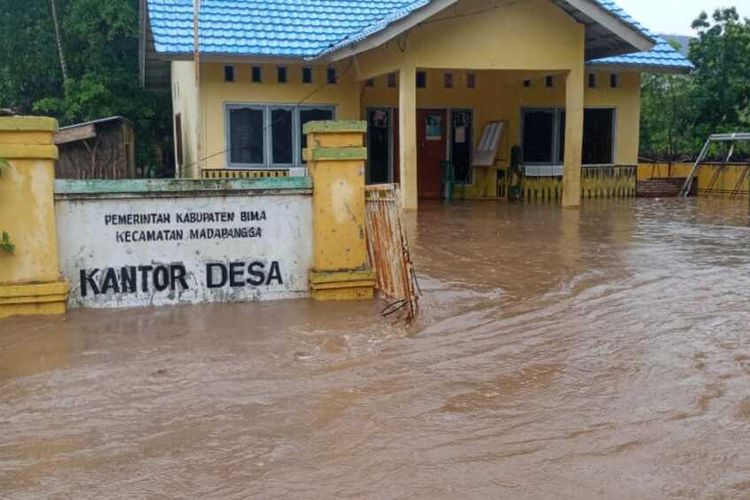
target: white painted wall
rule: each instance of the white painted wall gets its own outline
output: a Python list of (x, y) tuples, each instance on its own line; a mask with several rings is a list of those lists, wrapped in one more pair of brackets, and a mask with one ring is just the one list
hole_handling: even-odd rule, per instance
[[(308, 276), (312, 263), (312, 200), (309, 194), (279, 193), (191, 193), (167, 193), (127, 195), (107, 194), (66, 195), (57, 197), (56, 210), (60, 264), (63, 277), (71, 284), (69, 306), (98, 308), (188, 304), (211, 302), (239, 302), (302, 297), (308, 295)], [(210, 236), (210, 231), (235, 231), (245, 227), (246, 237), (217, 239), (196, 239), (196, 236)], [(221, 213), (216, 222), (180, 222), (177, 215)], [(242, 212), (265, 214), (264, 220), (242, 221)], [(131, 241), (148, 235), (164, 241)], [(222, 266), (226, 271), (226, 283), (222, 283)], [(209, 264), (212, 275), (211, 284), (220, 286), (209, 287)], [(135, 291), (131, 279), (135, 275)], [(129, 216), (133, 219), (119, 220)]]

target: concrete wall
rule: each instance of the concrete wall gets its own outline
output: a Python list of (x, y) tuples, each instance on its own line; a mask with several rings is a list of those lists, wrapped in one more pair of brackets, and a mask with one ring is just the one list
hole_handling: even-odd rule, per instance
[(331, 105), (336, 108), (336, 120), (353, 120), (358, 118), (360, 112), (358, 88), (355, 69), (351, 61), (345, 61), (333, 66), (337, 69), (338, 82), (334, 84), (326, 84), (326, 66), (311, 66), (313, 70), (313, 83), (302, 83), (302, 65), (287, 65), (288, 82), (284, 83), (277, 83), (277, 65), (261, 64), (262, 72), (262, 83), (251, 83), (251, 64), (234, 64), (235, 82), (224, 82), (224, 64), (216, 63), (205, 63), (202, 68), (201, 95), (203, 121), (206, 125), (202, 132), (204, 157), (208, 158), (203, 165), (204, 169), (226, 168), (227, 164), (226, 150), (228, 146), (226, 138), (225, 121), (225, 104), (272, 104), (276, 103), (290, 105)]
[[(183, 165), (177, 165), (176, 172), (177, 177), (194, 178), (198, 176), (198, 144), (199, 116), (198, 91), (195, 72), (195, 64), (191, 61), (172, 61), (172, 76), (173, 121), (176, 135), (176, 116), (180, 114), (182, 134), (182, 147)], [(180, 141), (175, 140), (175, 148)], [(179, 156), (176, 152), (176, 161)]]
[(53, 136), (57, 127), (56, 119), (42, 117), (0, 117), (0, 177), (0, 237), (6, 232), (9, 236), (11, 244), (0, 247), (0, 318), (18, 314), (58, 314), (64, 312), (67, 286), (60, 278), (58, 266), (58, 256), (55, 250), (57, 233), (54, 214), (53, 197), (54, 163), (58, 156), (58, 149), (53, 143)]
[(224, 181), (56, 181), (56, 218), (59, 236), (58, 245), (62, 275), (70, 284), (69, 307), (122, 307), (246, 301), (299, 297), (308, 295), (308, 275), (312, 266), (312, 184), (307, 177)]
[[(698, 195), (714, 197), (747, 200), (750, 195), (750, 165), (728, 165), (722, 166), (715, 164), (705, 164), (700, 167), (697, 175), (698, 183)], [(638, 169), (638, 180), (642, 181), (654, 178), (687, 178), (693, 167), (693, 163), (655, 163), (653, 164), (639, 164)]]
[(410, 64), (423, 68), (448, 68), (482, 70), (500, 69), (507, 70), (569, 70), (584, 60), (584, 27), (551, 2), (544, 0), (530, 0), (522, 2), (505, 0), (489, 5), (485, 0), (464, 0), (411, 30), (408, 34), (359, 56), (362, 77), (378, 76)]

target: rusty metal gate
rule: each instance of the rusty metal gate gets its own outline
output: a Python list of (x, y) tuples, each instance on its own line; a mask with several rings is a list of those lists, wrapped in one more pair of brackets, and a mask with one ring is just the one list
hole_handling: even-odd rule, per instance
[(401, 310), (405, 310), (407, 319), (412, 319), (416, 316), (418, 308), (418, 284), (411, 259), (407, 240), (401, 219), (400, 188), (393, 184), (383, 184), (366, 186), (366, 221), (368, 252), (371, 265), (376, 273), (376, 291), (392, 303), (383, 311), (383, 315), (390, 315)]

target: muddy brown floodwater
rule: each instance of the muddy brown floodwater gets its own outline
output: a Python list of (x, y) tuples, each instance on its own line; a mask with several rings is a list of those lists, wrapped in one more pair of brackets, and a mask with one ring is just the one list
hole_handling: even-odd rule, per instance
[(750, 498), (750, 218), (747, 202), (673, 201), (588, 202), (582, 211), (563, 211), (550, 206), (458, 203), (450, 207), (429, 203), (407, 221), (423, 292), (421, 317), (410, 327), (378, 317), (379, 302), (336, 304), (307, 301), (110, 311), (74, 311), (59, 319), (13, 319), (0, 322), (0, 497), (19, 498), (549, 498)]

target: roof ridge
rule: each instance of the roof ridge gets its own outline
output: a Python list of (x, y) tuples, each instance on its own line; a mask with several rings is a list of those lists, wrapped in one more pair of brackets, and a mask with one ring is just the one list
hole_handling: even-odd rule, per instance
[(359, 32), (344, 37), (340, 41), (321, 51), (316, 57), (320, 57), (332, 52), (339, 50), (345, 47), (363, 40), (372, 35), (387, 28), (391, 24), (408, 16), (418, 9), (428, 5), (433, 0), (414, 0), (374, 22), (364, 29)]

